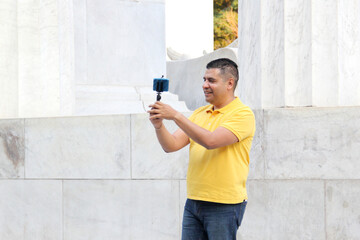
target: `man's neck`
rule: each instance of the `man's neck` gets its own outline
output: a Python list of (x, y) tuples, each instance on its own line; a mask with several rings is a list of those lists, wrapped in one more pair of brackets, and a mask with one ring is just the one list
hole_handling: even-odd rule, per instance
[(233, 101), (236, 97), (234, 95), (229, 97), (227, 99), (221, 103), (215, 105), (214, 103), (214, 110), (216, 110), (224, 107)]

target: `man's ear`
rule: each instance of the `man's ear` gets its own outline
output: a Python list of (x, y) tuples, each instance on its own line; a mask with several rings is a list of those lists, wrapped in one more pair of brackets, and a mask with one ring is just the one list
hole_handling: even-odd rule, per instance
[(227, 84), (227, 89), (230, 90), (234, 88), (234, 83), (235, 85), (234, 77), (233, 79), (232, 77), (228, 79)]

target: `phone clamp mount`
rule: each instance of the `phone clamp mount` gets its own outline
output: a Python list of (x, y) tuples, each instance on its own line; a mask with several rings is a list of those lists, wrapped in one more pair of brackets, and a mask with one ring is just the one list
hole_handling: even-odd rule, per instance
[(167, 91), (168, 91), (169, 85), (169, 80), (162, 77), (165, 77), (163, 76), (160, 78), (154, 78), (153, 81), (153, 90), (157, 92), (156, 102), (161, 100), (161, 93)]

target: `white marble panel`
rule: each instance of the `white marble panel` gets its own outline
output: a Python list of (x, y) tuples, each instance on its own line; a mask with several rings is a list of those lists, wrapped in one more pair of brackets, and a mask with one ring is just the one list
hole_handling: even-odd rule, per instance
[(143, 1), (125, 1), (109, 0), (105, 1), (99, 0), (87, 1), (87, 79), (85, 84), (114, 84), (139, 86), (140, 85), (151, 85), (153, 77), (160, 77), (165, 74), (166, 68), (165, 63), (166, 59), (165, 46), (165, 8), (164, 3)]
[(60, 104), (59, 59), (58, 17), (58, 5), (56, 0), (45, 0), (43, 1), (35, 0), (19, 2), (19, 29), (18, 33), (19, 39), (18, 46), (19, 44), (19, 116), (24, 117), (58, 116), (60, 111)]
[(59, 115), (65, 116), (69, 116), (74, 115), (75, 107), (75, 61), (74, 26), (74, 15), (73, 0), (63, 0), (58, 2), (58, 16), (59, 54), (59, 72), (60, 70), (59, 81), (60, 81), (59, 86), (60, 106)]
[(131, 239), (164, 240), (179, 239), (179, 181), (152, 181), (134, 180), (100, 181), (64, 181), (64, 240), (93, 240)]
[(360, 105), (360, 73), (359, 69), (360, 55), (360, 2), (357, 0), (350, 0), (344, 1), (338, 0), (338, 24), (339, 32), (338, 30), (339, 62), (339, 105), (342, 106), (346, 105), (347, 106)]
[(27, 116), (24, 111), (28, 111), (30, 116), (29, 110), (37, 111), (41, 108), (38, 104), (38, 98), (41, 98), (42, 94), (42, 88), (40, 74), (41, 68), (40, 53), (41, 55), (40, 42), (39, 15), (40, 8), (39, 5), (39, 0), (33, 0), (31, 1), (23, 1), (18, 3), (18, 48), (19, 52), (18, 56), (19, 70), (19, 75), (18, 79), (19, 85), (19, 116)]
[(254, 111), (256, 123), (256, 129), (254, 138), (252, 144), (250, 155), (249, 174), (248, 179), (264, 179), (265, 177), (265, 164), (263, 148), (264, 146), (264, 127), (263, 110), (256, 110)]
[(324, 183), (321, 181), (312, 180), (306, 181), (302, 180), (298, 181), (292, 180), (287, 181), (255, 180), (250, 180), (247, 185), (249, 198), (242, 224), (238, 232), (238, 238), (246, 240), (268, 240), (272, 239), (281, 240), (294, 240), (313, 239), (326, 240), (324, 221), (325, 217), (324, 208)]
[(284, 25), (285, 23), (284, 31), (285, 63), (285, 106), (308, 106), (312, 104), (312, 97), (311, 64), (311, 0), (285, 0), (284, 11)]
[(273, 109), (265, 110), (264, 115), (264, 151), (266, 167), (265, 172), (266, 178), (275, 179), (311, 178), (320, 179), (358, 179), (360, 170), (360, 120), (360, 107), (343, 107), (341, 108), (308, 108), (286, 109)]
[(24, 139), (24, 120), (20, 119), (18, 120), (0, 120), (0, 178), (24, 178), (24, 154), (25, 150)]
[(360, 186), (360, 180), (346, 180), (344, 181), (327, 181), (326, 186), (326, 224), (327, 240), (359, 239), (360, 234), (360, 202), (359, 198)]
[[(280, 107), (285, 105), (285, 94), (284, 65), (284, 0), (273, 0), (271, 1), (262, 1), (261, 8), (261, 27), (261, 85), (262, 107)], [(259, 95), (259, 91), (255, 94)]]
[(86, 0), (77, 0), (73, 1), (73, 5), (74, 37), (74, 67), (75, 83), (78, 84), (87, 82), (87, 40), (86, 5)]
[(261, 12), (260, 8), (261, 2), (260, 0), (254, 0), (250, 1), (246, 0), (239, 0), (238, 4), (239, 14), (238, 20), (239, 24), (238, 29), (239, 40), (238, 55), (239, 77), (238, 88), (239, 96), (242, 101), (254, 109), (258, 109), (262, 108), (262, 93), (261, 66)]
[(63, 240), (62, 227), (62, 185), (61, 181), (53, 181), (49, 180), (45, 181), (23, 180), (0, 180), (0, 210), (1, 214), (0, 219), (0, 239), (13, 240), (25, 239), (30, 240), (46, 240), (50, 239), (59, 240)]
[(27, 178), (99, 178), (103, 179), (116, 178), (130, 178), (130, 115), (121, 115), (119, 116), (105, 116), (83, 117), (59, 118), (25, 119), (25, 129), (26, 159), (25, 174)]
[(146, 113), (144, 105), (142, 101), (122, 101), (108, 100), (86, 99), (77, 100), (75, 112), (76, 116), (95, 115), (105, 115), (118, 114), (141, 113)]
[(0, 1), (0, 64), (0, 118), (9, 118), (18, 117), (18, 50), (17, 17), (17, 1), (11, 0)]
[(338, 33), (337, 4), (338, 0), (317, 0), (311, 2), (312, 16), (312, 75), (312, 106), (337, 106), (339, 97), (338, 64)]
[[(189, 156), (188, 151), (188, 146), (174, 153), (165, 153), (158, 142), (154, 128), (148, 118), (148, 114), (135, 114), (131, 116), (131, 134), (132, 138), (131, 140), (132, 154), (131, 152), (132, 160), (132, 178), (139, 179), (185, 179), (187, 171), (187, 165)], [(164, 120), (164, 123), (167, 129), (172, 133), (178, 128), (176, 124), (171, 121)], [(186, 116), (191, 115), (188, 112)]]
[(179, 210), (180, 215), (179, 228), (180, 232), (179, 235), (181, 236), (182, 229), (182, 225), (184, 209), (187, 198), (187, 185), (186, 180), (180, 180), (180, 193)]

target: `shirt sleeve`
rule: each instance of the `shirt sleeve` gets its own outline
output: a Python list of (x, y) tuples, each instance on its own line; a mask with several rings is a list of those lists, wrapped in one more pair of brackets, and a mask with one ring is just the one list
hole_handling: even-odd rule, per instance
[(225, 128), (229, 130), (235, 134), (239, 141), (241, 141), (251, 136), (254, 136), (255, 130), (255, 118), (253, 112), (249, 109), (250, 110), (236, 112), (230, 116), (227, 120), (220, 124), (220, 126)]

